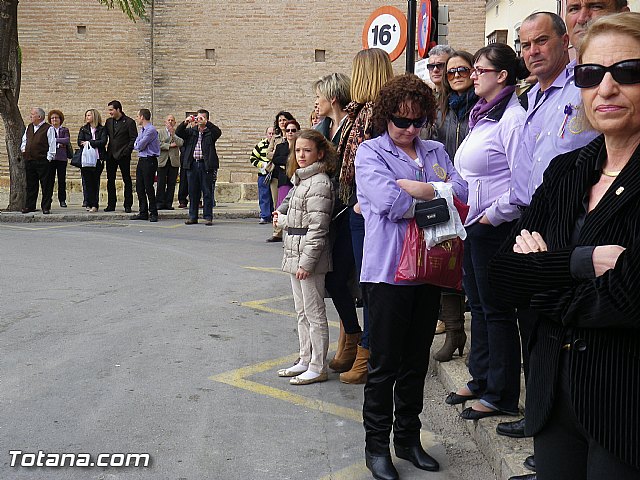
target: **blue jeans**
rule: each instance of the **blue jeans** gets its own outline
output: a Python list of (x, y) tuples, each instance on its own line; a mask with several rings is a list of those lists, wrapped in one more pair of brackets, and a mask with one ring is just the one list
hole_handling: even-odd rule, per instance
[(513, 226), (513, 221), (495, 227), (478, 223), (467, 227), (467, 238), (464, 244), (464, 270), (463, 283), (471, 310), (471, 347), (469, 357), (469, 372), (472, 378), (467, 386), (478, 397), (484, 405), (508, 413), (517, 414), (520, 389), (520, 342), (515, 309), (504, 307), (493, 293), (488, 280), (488, 269), (489, 263), (509, 234)]
[(202, 193), (203, 199), (203, 216), (205, 220), (213, 220), (213, 201), (211, 189), (213, 182), (213, 172), (207, 172), (204, 162), (198, 162), (194, 161), (191, 166), (191, 169), (187, 170), (189, 193), (189, 216), (191, 220), (198, 220), (198, 207)]
[(274, 209), (272, 202), (270, 187), (269, 183), (265, 183), (267, 176), (258, 176), (258, 196), (260, 212), (260, 218), (267, 221), (271, 221), (271, 215)]
[[(353, 211), (353, 207), (349, 209), (350, 217), (350, 226), (352, 245), (354, 256), (357, 275), (358, 279), (360, 278), (363, 258), (363, 251), (365, 232), (365, 224), (363, 216)], [(369, 349), (369, 315), (367, 303), (365, 298), (363, 310), (363, 329), (360, 344), (361, 348)]]

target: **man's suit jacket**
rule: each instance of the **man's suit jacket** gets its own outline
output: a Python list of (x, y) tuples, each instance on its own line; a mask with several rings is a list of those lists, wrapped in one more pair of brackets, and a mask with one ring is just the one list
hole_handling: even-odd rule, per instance
[[(537, 434), (546, 423), (552, 408), (560, 355), (570, 355), (569, 362), (571, 400), (578, 419), (587, 432), (601, 445), (627, 463), (640, 469), (640, 146), (597, 205), (585, 218), (576, 244), (572, 246), (571, 237), (586, 195), (599, 178), (598, 158), (603, 159), (607, 152), (601, 135), (585, 147), (556, 157), (545, 173), (544, 179), (511, 237), (490, 265), (490, 281), (497, 294), (511, 305), (530, 305), (541, 315), (530, 342), (531, 355), (526, 404), (526, 429), (528, 434)], [(597, 246), (610, 244), (625, 247), (614, 268), (598, 278), (582, 280), (573, 277), (570, 268), (571, 255), (576, 246)], [(523, 255), (511, 251), (516, 235), (523, 229), (540, 232), (550, 251)], [(568, 352), (561, 349), (568, 336), (573, 342)]]
[(125, 158), (130, 158), (133, 150), (135, 141), (138, 135), (136, 123), (133, 119), (123, 114), (120, 120), (117, 121), (112, 118), (108, 118), (105, 123), (109, 142), (107, 149), (108, 159), (119, 160)]
[[(160, 155), (158, 161), (158, 168), (165, 167), (169, 159), (170, 165), (177, 168), (180, 166), (180, 148), (184, 142), (182, 138), (174, 134), (170, 135), (165, 127), (157, 128), (160, 142)], [(174, 142), (177, 146), (173, 148), (169, 145)]]

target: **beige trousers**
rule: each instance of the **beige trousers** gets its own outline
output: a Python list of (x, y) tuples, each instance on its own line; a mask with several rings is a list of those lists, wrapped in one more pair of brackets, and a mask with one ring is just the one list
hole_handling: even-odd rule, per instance
[(302, 363), (310, 366), (309, 370), (315, 373), (322, 373), (326, 371), (326, 360), (329, 343), (329, 332), (324, 299), (325, 285), (325, 274), (312, 274), (305, 280), (297, 280), (295, 275), (291, 275), (291, 281), (294, 298), (295, 308), (297, 314), (300, 349), (299, 355)]

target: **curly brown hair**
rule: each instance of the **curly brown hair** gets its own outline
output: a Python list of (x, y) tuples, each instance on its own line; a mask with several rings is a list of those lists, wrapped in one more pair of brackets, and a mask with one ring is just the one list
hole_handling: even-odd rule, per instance
[(303, 129), (298, 132), (294, 140), (294, 147), (290, 149), (290, 153), (287, 163), (287, 177), (292, 178), (295, 172), (299, 168), (295, 154), (295, 144), (298, 139), (304, 139), (312, 141), (316, 146), (317, 150), (324, 153), (323, 158), (317, 161), (323, 165), (321, 171), (330, 176), (334, 173), (337, 167), (338, 160), (338, 156), (334, 145), (330, 142), (319, 131), (312, 129)]
[[(395, 77), (387, 82), (381, 89), (373, 108), (372, 119), (374, 136), (380, 135), (387, 131), (387, 126), (392, 116), (399, 114), (402, 116), (411, 115), (415, 117), (426, 117), (428, 126), (432, 125), (436, 118), (436, 102), (431, 88), (415, 74), (404, 74)], [(410, 106), (411, 110), (406, 109)]]

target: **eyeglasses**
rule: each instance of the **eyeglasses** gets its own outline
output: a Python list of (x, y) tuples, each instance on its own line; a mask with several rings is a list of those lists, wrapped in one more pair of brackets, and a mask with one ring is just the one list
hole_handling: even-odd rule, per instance
[(472, 71), (471, 70), (471, 74), (474, 74), (479, 77), (485, 73), (490, 72), (499, 72), (500, 70), (488, 68), (478, 67), (474, 67)]
[(427, 64), (427, 69), (430, 71), (434, 70), (436, 68), (440, 70), (441, 70), (445, 67), (445, 63), (436, 63), (432, 64)]
[(416, 118), (413, 119), (401, 117), (391, 116), (390, 119), (394, 126), (400, 129), (407, 129), (412, 125), (416, 128), (421, 128), (425, 125), (427, 120), (426, 117)]
[(450, 81), (454, 79), (456, 75), (456, 73), (462, 78), (469, 78), (471, 73), (471, 68), (462, 66), (453, 68), (447, 70), (447, 79)]
[(297, 129), (286, 129), (285, 131), (288, 133), (296, 133), (297, 131)]
[(640, 59), (631, 59), (618, 62), (608, 67), (597, 64), (584, 64), (576, 65), (574, 69), (574, 77), (575, 85), (580, 88), (590, 88), (596, 86), (601, 83), (607, 71), (609, 72), (615, 81), (620, 84), (635, 84), (640, 83)]

